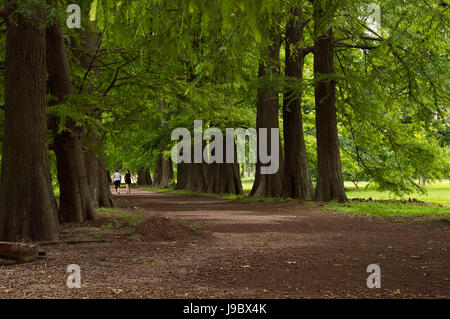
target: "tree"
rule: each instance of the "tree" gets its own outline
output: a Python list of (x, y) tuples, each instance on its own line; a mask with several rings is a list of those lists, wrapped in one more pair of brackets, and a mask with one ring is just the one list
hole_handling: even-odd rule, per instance
[(151, 185), (153, 184), (149, 168), (140, 167), (138, 170), (138, 174), (137, 185)]
[(161, 188), (165, 188), (169, 187), (169, 183), (173, 178), (173, 174), (172, 161), (170, 157), (166, 159), (163, 154), (159, 153), (155, 162), (154, 186), (157, 187)]
[[(84, 162), (82, 147), (82, 140), (83, 128), (72, 119), (63, 120), (53, 115), (51, 123), (51, 127), (54, 135), (53, 148), (55, 152), (57, 160), (58, 178), (60, 189), (60, 201), (59, 210), (62, 221), (67, 222), (83, 222), (89, 219), (95, 219), (96, 215), (92, 204)], [(49, 89), (51, 94), (56, 99), (51, 103), (55, 104), (63, 102), (65, 98), (73, 93), (72, 85), (66, 49), (63, 36), (58, 22), (55, 22), (47, 28), (47, 67), (49, 75)], [(59, 125), (63, 126), (62, 131)]]
[(314, 198), (317, 201), (328, 201), (335, 200), (341, 202), (347, 201), (343, 181), (339, 150), (335, 98), (336, 82), (334, 70), (334, 42), (332, 29), (329, 25), (330, 13), (325, 11), (324, 6), (321, 1), (314, 0), (314, 29), (315, 33), (314, 52), (315, 107), (316, 117), (317, 157), (318, 175)]
[[(208, 182), (207, 193), (224, 194), (243, 195), (244, 193), (241, 181), (241, 178), (239, 170), (239, 164), (235, 159), (234, 163), (226, 163), (224, 158), (224, 163), (211, 163), (207, 165), (209, 180), (208, 178)], [(222, 154), (226, 154), (227, 144), (228, 140), (224, 138)], [(237, 159), (237, 154), (236, 145), (233, 140), (234, 150), (234, 158)]]
[[(280, 30), (272, 27), (269, 31), (271, 41), (265, 53), (268, 55), (260, 58), (258, 76), (262, 81), (266, 81), (265, 86), (258, 88), (256, 127), (258, 134), (258, 149), (261, 142), (266, 143), (268, 154), (274, 152), (279, 152), (279, 164), (278, 171), (273, 174), (261, 174), (261, 168), (263, 165), (259, 156), (256, 165), (256, 171), (255, 180), (250, 194), (251, 196), (280, 197), (282, 192), (283, 182), (283, 160), (282, 156), (281, 143), (279, 143), (279, 148), (275, 150), (272, 146), (270, 132), (272, 128), (279, 129), (279, 121), (278, 117), (279, 105), (279, 90), (276, 86), (274, 81), (280, 73), (280, 53), (281, 41)], [(259, 132), (260, 127), (268, 130), (265, 141), (261, 141), (261, 136)]]
[(300, 47), (303, 43), (303, 30), (305, 23), (301, 6), (293, 8), (291, 16), (286, 27), (285, 56), (285, 77), (294, 79), (294, 85), (301, 88), (289, 88), (284, 92), (283, 105), (284, 150), (285, 154), (284, 176), (283, 189), (283, 196), (302, 199), (311, 199), (313, 195), (313, 186), (311, 180), (307, 159), (305, 142), (303, 133), (302, 112), (302, 94), (303, 90), (302, 85), (304, 57), (308, 50)]
[(32, 4), (24, 6), (17, 6), (12, 2), (8, 2), (6, 10), (6, 22), (8, 30), (6, 38), (6, 72), (5, 95), (5, 115), (0, 192), (0, 240), (14, 241), (21, 240), (29, 240), (36, 241), (57, 239), (59, 235), (59, 227), (57, 209), (51, 182), (49, 164), (46, 107), (46, 46), (44, 20), (43, 3)]
[[(82, 145), (84, 152), (84, 159), (86, 171), (88, 179), (88, 185), (93, 205), (96, 207), (113, 207), (114, 205), (108, 181), (107, 169), (106, 169), (104, 149), (104, 129), (102, 125), (102, 117), (103, 111), (99, 108), (95, 106), (91, 106), (88, 113), (95, 120), (88, 128), (83, 136)], [(96, 62), (96, 56), (99, 50), (98, 34), (94, 23), (86, 21), (87, 27), (79, 35), (80, 38), (77, 46), (71, 49), (79, 65), (84, 72), (84, 76), (80, 84), (79, 93), (82, 93), (85, 86), (85, 82), (91, 73), (95, 79), (99, 76), (100, 70), (92, 65)], [(90, 95), (95, 95), (95, 85), (91, 84), (87, 90)]]

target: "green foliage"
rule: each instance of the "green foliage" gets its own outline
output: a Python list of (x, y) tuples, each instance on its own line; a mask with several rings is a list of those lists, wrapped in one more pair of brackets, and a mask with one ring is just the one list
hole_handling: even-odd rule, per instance
[[(275, 33), (283, 37), (286, 24), (292, 16), (292, 9), (299, 5), (304, 9), (305, 33), (301, 48), (310, 48), (316, 38), (331, 26), (336, 43), (335, 72), (329, 79), (337, 81), (337, 102), (339, 140), (344, 178), (350, 181), (370, 181), (375, 188), (398, 195), (424, 191), (416, 182), (447, 178), (450, 174), (449, 86), (448, 4), (438, 1), (377, 1), (381, 8), (381, 26), (377, 28), (367, 22), (367, 1), (357, 0), (344, 1), (332, 0), (309, 1), (303, 0), (176, 0), (172, 1), (150, 0), (78, 0), (82, 13), (82, 30), (66, 29), (65, 22), (67, 1), (58, 1), (58, 7), (34, 0), (45, 8), (47, 23), (60, 22), (67, 39), (72, 79), (75, 93), (60, 104), (48, 108), (48, 113), (62, 119), (71, 118), (88, 131), (98, 131), (105, 144), (106, 161), (108, 169), (129, 168), (135, 173), (139, 167), (153, 167), (157, 155), (163, 153), (167, 156), (174, 142), (170, 140), (172, 129), (179, 127), (192, 128), (194, 119), (202, 119), (205, 127), (255, 127), (257, 90), (275, 87), (303, 95), (303, 122), (308, 159), (313, 179), (317, 176), (314, 100), (313, 54), (306, 56), (302, 82), (275, 75), (258, 78), (258, 63), (270, 63), (264, 57)], [(87, 48), (82, 45), (89, 34), (99, 35), (93, 39), (98, 49)], [(324, 13), (313, 30), (313, 9), (321, 7)], [(0, 88), (4, 86), (4, 67), (0, 62)], [(0, 45), (0, 61), (4, 61), (4, 33)], [(3, 111), (0, 107), (0, 114), (3, 124)], [(284, 46), (280, 55), (284, 60)]]

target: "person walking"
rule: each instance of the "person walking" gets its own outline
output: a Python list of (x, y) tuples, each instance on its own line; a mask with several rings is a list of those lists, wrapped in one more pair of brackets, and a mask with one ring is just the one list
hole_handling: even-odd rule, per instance
[(114, 180), (116, 194), (120, 194), (121, 175), (119, 172), (118, 168), (114, 174), (113, 178), (113, 182)]
[(126, 186), (127, 194), (130, 194), (131, 192), (131, 174), (129, 169), (127, 169), (126, 171), (125, 178), (124, 176)]

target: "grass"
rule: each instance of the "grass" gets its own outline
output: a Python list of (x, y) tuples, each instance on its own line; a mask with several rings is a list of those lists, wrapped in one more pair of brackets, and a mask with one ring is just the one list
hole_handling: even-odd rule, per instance
[(138, 225), (143, 219), (143, 217), (135, 215), (128, 213), (116, 208), (97, 208), (96, 211), (100, 217), (107, 218), (108, 221), (102, 224), (100, 228), (121, 228), (125, 227), (131, 229)]
[[(406, 217), (411, 216), (422, 217), (427, 216), (431, 217), (444, 218), (450, 217), (450, 184), (448, 180), (432, 183), (425, 186), (426, 194), (420, 194), (416, 192), (402, 196), (396, 196), (387, 192), (378, 191), (373, 187), (364, 182), (357, 183), (359, 187), (358, 189), (353, 183), (346, 182), (347, 195), (349, 199), (356, 198), (379, 200), (388, 200), (393, 201), (387, 203), (371, 202), (331, 203), (325, 206), (325, 210), (331, 210), (345, 213), (362, 214), (377, 217)], [(411, 199), (413, 198), (425, 202), (425, 204), (415, 203), (402, 203), (398, 201)]]
[(387, 192), (378, 191), (373, 187), (367, 184), (367, 182), (362, 182), (358, 183), (359, 189), (354, 184), (350, 182), (346, 182), (345, 186), (347, 190), (347, 194), (348, 198), (364, 198), (366, 199), (371, 198), (375, 200), (398, 200), (411, 198), (415, 198), (422, 201), (429, 203), (434, 203), (448, 205), (450, 204), (450, 181), (444, 180), (445, 181), (436, 182), (425, 186), (426, 194), (420, 194), (416, 192), (406, 195), (402, 196), (404, 197), (395, 196)]
[(436, 204), (415, 204), (406, 203), (408, 204), (398, 203), (358, 202), (344, 203), (335, 203), (333, 202), (328, 204), (324, 207), (326, 210), (363, 215), (367, 215), (375, 217), (411, 217), (409, 216), (422, 217), (428, 216), (435, 217), (450, 217), (450, 207)]

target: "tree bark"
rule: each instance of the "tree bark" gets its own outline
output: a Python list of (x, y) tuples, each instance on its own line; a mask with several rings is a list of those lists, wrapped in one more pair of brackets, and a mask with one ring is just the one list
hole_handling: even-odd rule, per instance
[(153, 184), (149, 168), (144, 168), (142, 167), (138, 169), (138, 176), (137, 185), (151, 185)]
[(314, 18), (314, 25), (316, 37), (314, 45), (314, 65), (315, 87), (316, 128), (317, 144), (317, 160), (318, 172), (317, 181), (314, 199), (317, 201), (329, 201), (333, 200), (341, 202), (347, 201), (343, 181), (339, 150), (336, 113), (335, 100), (335, 90), (336, 82), (332, 77), (334, 74), (333, 59), (334, 55), (334, 42), (332, 29), (323, 30), (323, 26), (325, 22), (324, 13), (319, 1), (315, 1)]
[(31, 13), (26, 17), (16, 11), (17, 8), (8, 3), (9, 18), (7, 19), (6, 48), (5, 114), (0, 193), (0, 240), (10, 241), (27, 240), (37, 241), (58, 239), (59, 233), (59, 227), (57, 209), (52, 187), (50, 175), (47, 132), (46, 99), (46, 59), (44, 17), (42, 12), (31, 5), (27, 6)]
[[(282, 192), (283, 180), (283, 160), (282, 155), (281, 142), (278, 150), (274, 150), (271, 145), (271, 139), (270, 134), (271, 128), (279, 128), (279, 121), (278, 117), (279, 105), (278, 90), (270, 86), (269, 88), (258, 88), (257, 109), (257, 116), (256, 123), (258, 134), (258, 148), (259, 150), (260, 139), (259, 128), (267, 128), (268, 132), (266, 141), (267, 145), (268, 154), (272, 154), (272, 152), (279, 152), (279, 166), (278, 171), (274, 174), (261, 174), (261, 168), (262, 164), (258, 153), (258, 159), (256, 165), (256, 169), (255, 180), (250, 195), (252, 196), (275, 197), (280, 197)], [(271, 77), (279, 74), (279, 53), (281, 45), (281, 39), (277, 31), (271, 30), (272, 43), (268, 49), (268, 58), (265, 64), (260, 61), (258, 75), (260, 79), (270, 80)]]
[[(194, 146), (192, 146), (191, 156), (191, 163), (179, 163), (177, 167), (177, 183), (175, 189), (181, 189), (193, 192), (206, 192), (208, 188), (208, 173), (207, 164), (202, 161), (201, 163), (194, 163)], [(204, 146), (204, 142), (202, 142), (202, 146)]]
[[(206, 163), (202, 159), (202, 163), (194, 163), (194, 153), (195, 145), (192, 145), (191, 154), (191, 163), (179, 163), (177, 166), (177, 183), (174, 189), (179, 189), (186, 190), (192, 192), (206, 192), (208, 188), (208, 183), (209, 171)], [(202, 140), (202, 151), (206, 144)]]
[(177, 182), (176, 189), (181, 189), (186, 190), (192, 192), (207, 192), (208, 186), (208, 171), (207, 167), (205, 163), (178, 163)]
[(162, 155), (164, 154), (159, 154), (155, 162), (154, 186), (156, 187), (163, 188), (168, 188), (170, 180), (173, 179), (173, 171), (172, 162), (171, 158), (167, 159)]
[(112, 196), (110, 189), (110, 181), (111, 177), (106, 169), (103, 148), (103, 144), (100, 137), (98, 136), (98, 132), (89, 131), (84, 136), (82, 144), (84, 151), (84, 161), (86, 169), (89, 189), (92, 202), (95, 207), (114, 207)]
[[(313, 187), (310, 175), (307, 158), (304, 137), (302, 119), (302, 92), (298, 93), (289, 88), (284, 94), (283, 101), (283, 120), (285, 160), (284, 169), (283, 196), (288, 197), (302, 199), (311, 199), (313, 195)], [(285, 76), (297, 80), (301, 80), (303, 76), (304, 54), (303, 50), (299, 47), (303, 39), (303, 21), (302, 8), (298, 7), (293, 10), (293, 15), (286, 28), (285, 59)]]
[[(95, 219), (96, 215), (91, 201), (84, 162), (81, 140), (83, 132), (83, 128), (79, 126), (71, 119), (65, 120), (63, 124), (63, 131), (59, 131), (59, 123), (62, 119), (54, 119), (53, 124), (51, 126), (54, 137), (54, 150), (57, 161), (57, 166), (58, 178), (60, 189), (60, 202), (59, 211), (61, 220), (65, 222), (83, 222), (89, 219)], [(55, 97), (54, 104), (61, 103), (69, 95), (73, 93), (69, 66), (67, 54), (63, 36), (59, 24), (55, 23), (47, 29), (47, 67), (49, 75), (49, 88), (51, 95)]]
[[(241, 181), (240, 169), (239, 168), (239, 163), (235, 162), (236, 163), (215, 163), (207, 164), (208, 174), (209, 179), (208, 182), (207, 193), (224, 194), (243, 195), (244, 193)], [(226, 139), (224, 139), (223, 150), (223, 154), (226, 154)], [(237, 158), (237, 154), (236, 145), (234, 145), (235, 159)]]

